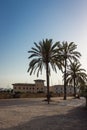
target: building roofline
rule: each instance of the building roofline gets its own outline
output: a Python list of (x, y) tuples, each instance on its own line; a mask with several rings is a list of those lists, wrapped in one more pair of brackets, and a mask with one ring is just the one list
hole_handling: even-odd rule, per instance
[(46, 80), (38, 79), (36, 80), (33, 81), (44, 81)]
[(30, 85), (33, 86), (31, 85), (35, 86), (35, 84), (23, 83), (15, 83), (11, 85), (27, 85), (28, 86)]

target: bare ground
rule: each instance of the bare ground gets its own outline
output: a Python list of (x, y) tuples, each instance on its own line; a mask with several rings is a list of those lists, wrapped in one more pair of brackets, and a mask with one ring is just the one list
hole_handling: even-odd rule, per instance
[(67, 100), (63, 100), (60, 98), (55, 98), (51, 99), (53, 100), (48, 106), (47, 102), (43, 101), (45, 99), (41, 98), (33, 99), (35, 98), (31, 99), (10, 99), (0, 100), (0, 130), (87, 130), (87, 111), (85, 108), (85, 99), (83, 98), (79, 99), (75, 99), (69, 98)]

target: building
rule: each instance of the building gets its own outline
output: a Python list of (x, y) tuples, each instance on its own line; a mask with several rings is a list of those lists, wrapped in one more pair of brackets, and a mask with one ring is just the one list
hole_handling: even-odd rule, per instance
[(28, 92), (32, 93), (45, 92), (44, 80), (39, 80), (41, 79), (37, 80), (33, 80), (35, 81), (35, 84), (22, 83), (18, 83), (12, 84), (13, 86), (13, 91), (16, 92)]
[[(62, 94), (60, 95), (64, 94), (64, 85), (54, 85), (53, 87), (52, 85), (51, 91), (53, 91), (53, 93)], [(72, 86), (67, 86), (66, 88), (66, 92), (69, 96), (70, 95), (74, 94), (74, 87)]]
[[(13, 92), (23, 92), (36, 93), (40, 92), (47, 93), (47, 88), (48, 87), (44, 86), (44, 81), (46, 80), (37, 79), (39, 80), (33, 80), (36, 82), (34, 84), (22, 83), (17, 83), (13, 84)], [(64, 94), (64, 85), (54, 85), (50, 87), (49, 86), (49, 91), (53, 93), (61, 95)], [(70, 95), (74, 94), (74, 87), (71, 86), (67, 86), (66, 89), (67, 94)]]

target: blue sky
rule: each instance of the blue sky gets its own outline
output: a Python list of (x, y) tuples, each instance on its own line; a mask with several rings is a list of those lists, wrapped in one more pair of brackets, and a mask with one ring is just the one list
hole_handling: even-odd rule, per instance
[[(83, 68), (87, 70), (87, 48), (87, 17), (87, 0), (0, 0), (0, 87), (11, 87), (11, 84), (17, 82), (32, 83), (37, 77), (34, 75), (30, 76), (27, 72), (29, 62), (28, 57), (28, 50), (32, 47), (34, 42), (38, 42), (43, 39), (48, 38), (52, 38), (54, 42), (59, 41), (66, 41), (70, 42), (72, 41), (76, 43), (78, 48), (78, 51), (80, 51), (82, 55), (81, 61), (82, 65)], [(61, 83), (61, 72), (59, 71), (56, 75), (53, 71), (52, 73), (51, 80), (51, 84), (56, 84)], [(42, 76), (38, 77), (39, 78), (45, 79), (45, 73), (44, 71)]]

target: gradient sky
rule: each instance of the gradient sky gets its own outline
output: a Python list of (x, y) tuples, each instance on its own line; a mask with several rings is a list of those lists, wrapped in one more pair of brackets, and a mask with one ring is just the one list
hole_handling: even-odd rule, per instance
[[(77, 43), (77, 49), (82, 55), (81, 61), (82, 65), (83, 68), (87, 70), (87, 0), (0, 0), (0, 87), (12, 87), (11, 83), (18, 83), (22, 82), (27, 83), (32, 83), (37, 77), (34, 75), (30, 76), (27, 72), (29, 62), (28, 57), (29, 56), (27, 52), (30, 50), (33, 45), (34, 42), (38, 42), (43, 39), (48, 38), (52, 38), (54, 42), (59, 41), (63, 42), (61, 41), (75, 42), (76, 45)], [(61, 72), (59, 71), (56, 75), (53, 71), (52, 74), (51, 79), (50, 81), (52, 85), (55, 84), (62, 83), (61, 79)], [(45, 72), (43, 72), (43, 75), (37, 78), (44, 79), (45, 79)]]

